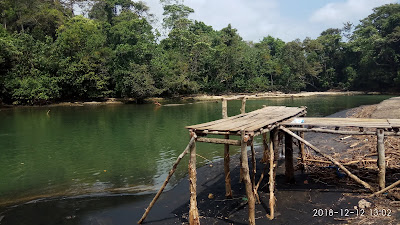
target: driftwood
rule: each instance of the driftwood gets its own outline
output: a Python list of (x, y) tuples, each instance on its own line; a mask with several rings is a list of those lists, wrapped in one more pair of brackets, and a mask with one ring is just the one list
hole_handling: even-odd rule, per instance
[(189, 224), (192, 225), (200, 225), (199, 216), (197, 205), (197, 193), (196, 188), (197, 190), (196, 184), (197, 180), (196, 175), (196, 146), (195, 141), (190, 147), (190, 157), (188, 169), (189, 171), (189, 181), (190, 199), (189, 220)]
[(400, 180), (397, 181), (383, 189), (370, 195), (369, 197), (372, 197), (378, 195), (387, 191), (395, 187), (400, 184)]
[[(230, 159), (229, 148), (229, 144), (225, 144), (224, 147), (224, 164), (225, 182), (225, 191), (226, 189), (225, 197), (228, 198), (232, 198), (231, 182), (230, 173)], [(227, 140), (229, 139), (229, 135), (225, 135), (225, 139)]]
[(275, 199), (274, 193), (275, 183), (275, 165), (276, 167), (275, 159), (275, 155), (274, 151), (278, 150), (273, 148), (277, 145), (274, 144), (274, 140), (278, 139), (278, 132), (275, 128), (270, 134), (271, 134), (269, 142), (269, 169), (269, 190), (270, 194), (269, 198), (270, 214), (271, 215), (266, 215), (270, 220), (274, 219)]
[(346, 173), (347, 175), (358, 183), (362, 185), (373, 192), (375, 192), (375, 189), (367, 183), (363, 181), (353, 174), (339, 162), (329, 155), (326, 154), (322, 152), (317, 148), (313, 145), (307, 141), (303, 139), (291, 131), (286, 128), (282, 126), (280, 126), (280, 129), (291, 135), (295, 138), (301, 141), (306, 145), (324, 157), (330, 160), (331, 161)]
[(170, 179), (174, 173), (177, 167), (181, 160), (189, 151), (189, 150), (194, 143), (195, 143), (196, 135), (193, 135), (189, 143), (185, 149), (178, 157), (175, 162), (166, 179), (160, 189), (155, 196), (145, 211), (145, 212), (142, 217), (138, 222), (138, 224), (140, 224), (144, 221), (152, 207), (153, 207), (155, 203), (158, 199), (168, 183)]
[(243, 180), (245, 184), (245, 187), (248, 200), (248, 216), (249, 224), (254, 225), (255, 225), (255, 198), (254, 191), (252, 187), (252, 184), (250, 179), (248, 162), (247, 149), (247, 144), (245, 141), (245, 133), (243, 129), (241, 133), (242, 133), (241, 142), (242, 140), (241, 149), (241, 166), (243, 173)]
[(383, 129), (377, 129), (377, 141), (378, 161), (378, 179), (379, 189), (384, 189), (385, 187), (385, 180), (386, 168), (385, 157), (384, 138), (384, 133)]

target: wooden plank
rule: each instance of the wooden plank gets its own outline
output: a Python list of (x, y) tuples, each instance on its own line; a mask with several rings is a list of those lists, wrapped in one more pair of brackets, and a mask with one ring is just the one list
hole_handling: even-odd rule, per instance
[(268, 111), (264, 108), (257, 110), (245, 114), (241, 114), (233, 117), (230, 117), (226, 119), (222, 119), (206, 123), (191, 126), (187, 126), (186, 128), (191, 129), (195, 129), (222, 130), (227, 130), (227, 129), (223, 127), (236, 123), (237, 121), (239, 122), (256, 116), (263, 111)]
[(400, 119), (388, 119), (388, 122), (392, 128), (400, 128)]
[(243, 117), (253, 116), (253, 114), (257, 114), (262, 111), (266, 109), (264, 108), (263, 108), (245, 114), (241, 114), (231, 117), (225, 119), (221, 119), (213, 121), (200, 124), (187, 126), (184, 128), (190, 129), (194, 129), (205, 130), (204, 126), (205, 127), (213, 125), (215, 125), (229, 121), (234, 122), (234, 120), (240, 119)]
[(267, 126), (294, 116), (305, 113), (305, 108), (290, 107), (282, 106), (270, 106), (264, 108), (247, 113), (232, 117), (201, 124), (188, 126), (186, 128), (190, 129), (214, 131), (224, 131), (237, 132), (243, 129), (248, 132), (254, 132), (259, 130)]
[(293, 123), (294, 120), (299, 118), (292, 118), (286, 121), (281, 123), (283, 125), (302, 125), (323, 126), (346, 127), (354, 127), (377, 128), (391, 128), (390, 124), (389, 123), (386, 119), (380, 119), (358, 118), (321, 118), (305, 117), (300, 119), (304, 121), (300, 123)]
[(222, 127), (222, 129), (232, 131), (239, 131), (247, 127), (252, 124), (256, 124), (260, 123), (261, 120), (268, 119), (272, 116), (273, 118), (275, 114), (273, 113), (278, 110), (280, 109), (273, 109), (275, 110), (270, 110), (269, 109), (268, 114), (264, 113), (260, 113), (255, 115), (255, 116), (250, 118), (246, 118), (246, 120), (239, 121), (235, 123), (227, 124), (226, 126)]
[(299, 115), (304, 110), (296, 110), (298, 111), (286, 112), (284, 113), (286, 114), (278, 115), (277, 115), (271, 118), (265, 118), (265, 120), (256, 121), (253, 123), (241, 129), (245, 129), (247, 131), (254, 131), (273, 123), (279, 122), (288, 118), (291, 117)]
[(286, 110), (283, 108), (278, 108), (272, 111), (269, 111), (267, 115), (263, 114), (262, 114), (255, 120), (250, 123), (246, 123), (243, 125), (230, 128), (230, 131), (245, 129), (247, 131), (254, 131), (259, 129), (268, 125), (295, 115), (297, 115), (293, 113), (297, 111), (291, 110)]

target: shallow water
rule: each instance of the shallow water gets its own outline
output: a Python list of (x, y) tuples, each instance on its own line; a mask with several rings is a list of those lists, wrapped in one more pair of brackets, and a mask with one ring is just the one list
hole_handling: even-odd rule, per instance
[[(73, 196), (87, 194), (135, 193), (153, 191), (159, 188), (176, 158), (184, 149), (189, 139), (185, 126), (214, 120), (221, 118), (221, 102), (199, 102), (180, 105), (158, 107), (152, 104), (138, 105), (115, 105), (72, 107), (41, 107), (4, 109), (0, 111), (0, 205), (10, 204), (54, 196)], [(308, 116), (325, 116), (341, 110), (368, 104), (374, 104), (392, 96), (362, 95), (358, 96), (340, 96), (252, 100), (247, 100), (246, 112), (260, 108), (265, 105), (308, 106)], [(210, 160), (221, 159), (224, 146), (198, 143), (198, 154)], [(173, 186), (188, 172), (185, 160), (179, 167), (169, 185)], [(239, 113), (240, 101), (229, 101), (228, 112), (231, 116)], [(205, 164), (206, 160), (198, 157), (198, 166)]]

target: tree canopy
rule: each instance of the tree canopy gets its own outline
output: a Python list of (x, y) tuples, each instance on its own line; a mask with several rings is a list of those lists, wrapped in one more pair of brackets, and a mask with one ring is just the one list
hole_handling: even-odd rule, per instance
[[(349, 23), (344, 24), (342, 28), (330, 28), (324, 31), (315, 39), (294, 40), (286, 43), (280, 39), (268, 35), (256, 43), (243, 40), (236, 29), (229, 24), (219, 31), (203, 22), (189, 19), (194, 10), (178, 0), (160, 0), (164, 10), (163, 31), (165, 37), (160, 40), (159, 30), (154, 27), (154, 16), (144, 1), (120, 0), (2, 0), (0, 4), (0, 102), (11, 104), (44, 104), (55, 101), (95, 99), (109, 97), (132, 97), (140, 101), (150, 96), (172, 96), (202, 93), (255, 92), (280, 90), (284, 92), (338, 90), (355, 90), (400, 92), (400, 4), (388, 4), (375, 8), (372, 14), (363, 19), (355, 26)], [(73, 11), (78, 3), (84, 8), (86, 16), (78, 15)]]

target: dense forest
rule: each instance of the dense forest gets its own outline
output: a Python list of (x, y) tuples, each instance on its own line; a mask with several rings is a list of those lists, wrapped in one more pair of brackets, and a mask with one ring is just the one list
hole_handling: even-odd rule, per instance
[[(177, 0), (160, 0), (164, 10), (163, 29), (155, 29), (154, 17), (144, 1), (117, 0), (0, 0), (0, 103), (15, 104), (43, 104), (56, 101), (98, 99), (108, 97), (132, 97), (140, 101), (149, 96), (175, 96), (202, 93), (217, 94), (231, 92), (249, 92), (280, 91), (284, 92), (337, 90), (400, 91), (400, 4), (388, 4), (374, 9), (372, 14), (361, 20), (357, 26), (347, 23), (341, 28), (331, 28), (323, 31), (317, 39), (294, 40), (288, 43), (268, 35), (256, 43), (243, 40), (231, 25), (217, 31), (203, 22), (187, 19), (194, 10)], [(78, 4), (82, 12), (77, 13)]]

